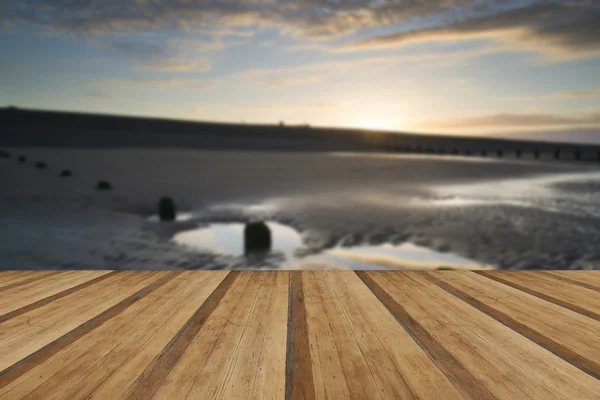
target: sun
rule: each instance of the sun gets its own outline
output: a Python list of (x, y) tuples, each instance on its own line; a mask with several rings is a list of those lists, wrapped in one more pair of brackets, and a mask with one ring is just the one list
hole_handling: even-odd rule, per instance
[(396, 125), (397, 124), (385, 119), (367, 119), (356, 122), (356, 127), (358, 128), (372, 130), (386, 130), (388, 131), (397, 130)]

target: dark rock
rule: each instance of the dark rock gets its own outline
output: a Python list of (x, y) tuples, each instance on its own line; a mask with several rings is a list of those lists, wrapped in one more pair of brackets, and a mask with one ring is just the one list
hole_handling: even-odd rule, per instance
[(259, 221), (247, 223), (244, 230), (245, 253), (266, 252), (270, 250), (272, 242), (270, 230), (266, 223)]
[(105, 191), (106, 190), (110, 190), (112, 189), (112, 185), (108, 182), (103, 180), (100, 181), (99, 180), (96, 186), (96, 189), (99, 190)]
[(160, 199), (158, 205), (159, 213), (159, 217), (161, 221), (172, 221), (176, 219), (176, 208), (175, 203), (173, 199), (165, 196)]

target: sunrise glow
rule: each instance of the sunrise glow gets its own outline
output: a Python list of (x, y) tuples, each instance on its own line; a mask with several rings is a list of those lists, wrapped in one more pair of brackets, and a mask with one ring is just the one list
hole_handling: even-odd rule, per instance
[(600, 45), (596, 29), (600, 6), (586, 1), (489, 1), (484, 9), (468, 2), (412, 3), (389, 1), (328, 2), (316, 4), (285, 2), (238, 3), (235, 8), (225, 1), (204, 2), (159, 0), (150, 7), (147, 2), (132, 1), (80, 2), (45, 1), (43, 8), (35, 0), (26, 0), (0, 5), (0, 48), (5, 56), (0, 61), (0, 106), (110, 113), (208, 121), (303, 124), (421, 132), (507, 136), (520, 135), (542, 139), (564, 136), (586, 140), (600, 140), (600, 84), (598, 80)]

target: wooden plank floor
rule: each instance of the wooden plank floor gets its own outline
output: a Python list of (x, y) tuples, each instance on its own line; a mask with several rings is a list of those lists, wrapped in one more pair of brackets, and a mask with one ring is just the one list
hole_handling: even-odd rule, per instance
[(600, 399), (600, 271), (528, 272), (478, 271), (393, 272), (311, 271), (120, 271), (0, 271), (0, 399), (439, 399)]

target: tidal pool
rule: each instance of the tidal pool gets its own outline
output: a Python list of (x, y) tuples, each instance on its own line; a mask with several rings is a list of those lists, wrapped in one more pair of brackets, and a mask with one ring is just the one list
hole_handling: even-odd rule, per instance
[[(193, 219), (194, 217), (195, 216), (191, 213), (187, 212), (180, 212), (176, 214), (176, 216), (175, 221), (180, 222), (188, 221)], [(148, 216), (148, 221), (154, 222), (158, 222), (161, 220), (160, 219), (158, 215), (153, 215), (149, 217)]]
[[(244, 243), (243, 234), (245, 225), (242, 223), (214, 223), (206, 226), (176, 234), (173, 239), (176, 243), (192, 248), (224, 255), (239, 256), (244, 256)], [(291, 227), (274, 222), (268, 222), (267, 224), (271, 231), (272, 239), (272, 251), (280, 252), (292, 256), (295, 251), (302, 246), (302, 239), (299, 233)]]
[[(304, 256), (297, 255), (299, 250), (305, 249), (303, 243), (301, 234), (292, 227), (275, 222), (267, 222), (272, 234), (272, 252), (282, 254), (285, 260), (279, 264), (279, 269), (349, 269), (353, 270), (376, 269), (494, 269), (491, 267), (452, 253), (440, 252), (408, 242), (397, 245), (391, 244), (385, 244), (373, 246), (336, 247), (326, 250), (321, 253)], [(201, 226), (195, 229), (180, 232), (172, 238), (175, 243), (200, 251), (229, 256), (240, 257), (244, 256), (244, 223), (213, 223), (206, 226)]]

